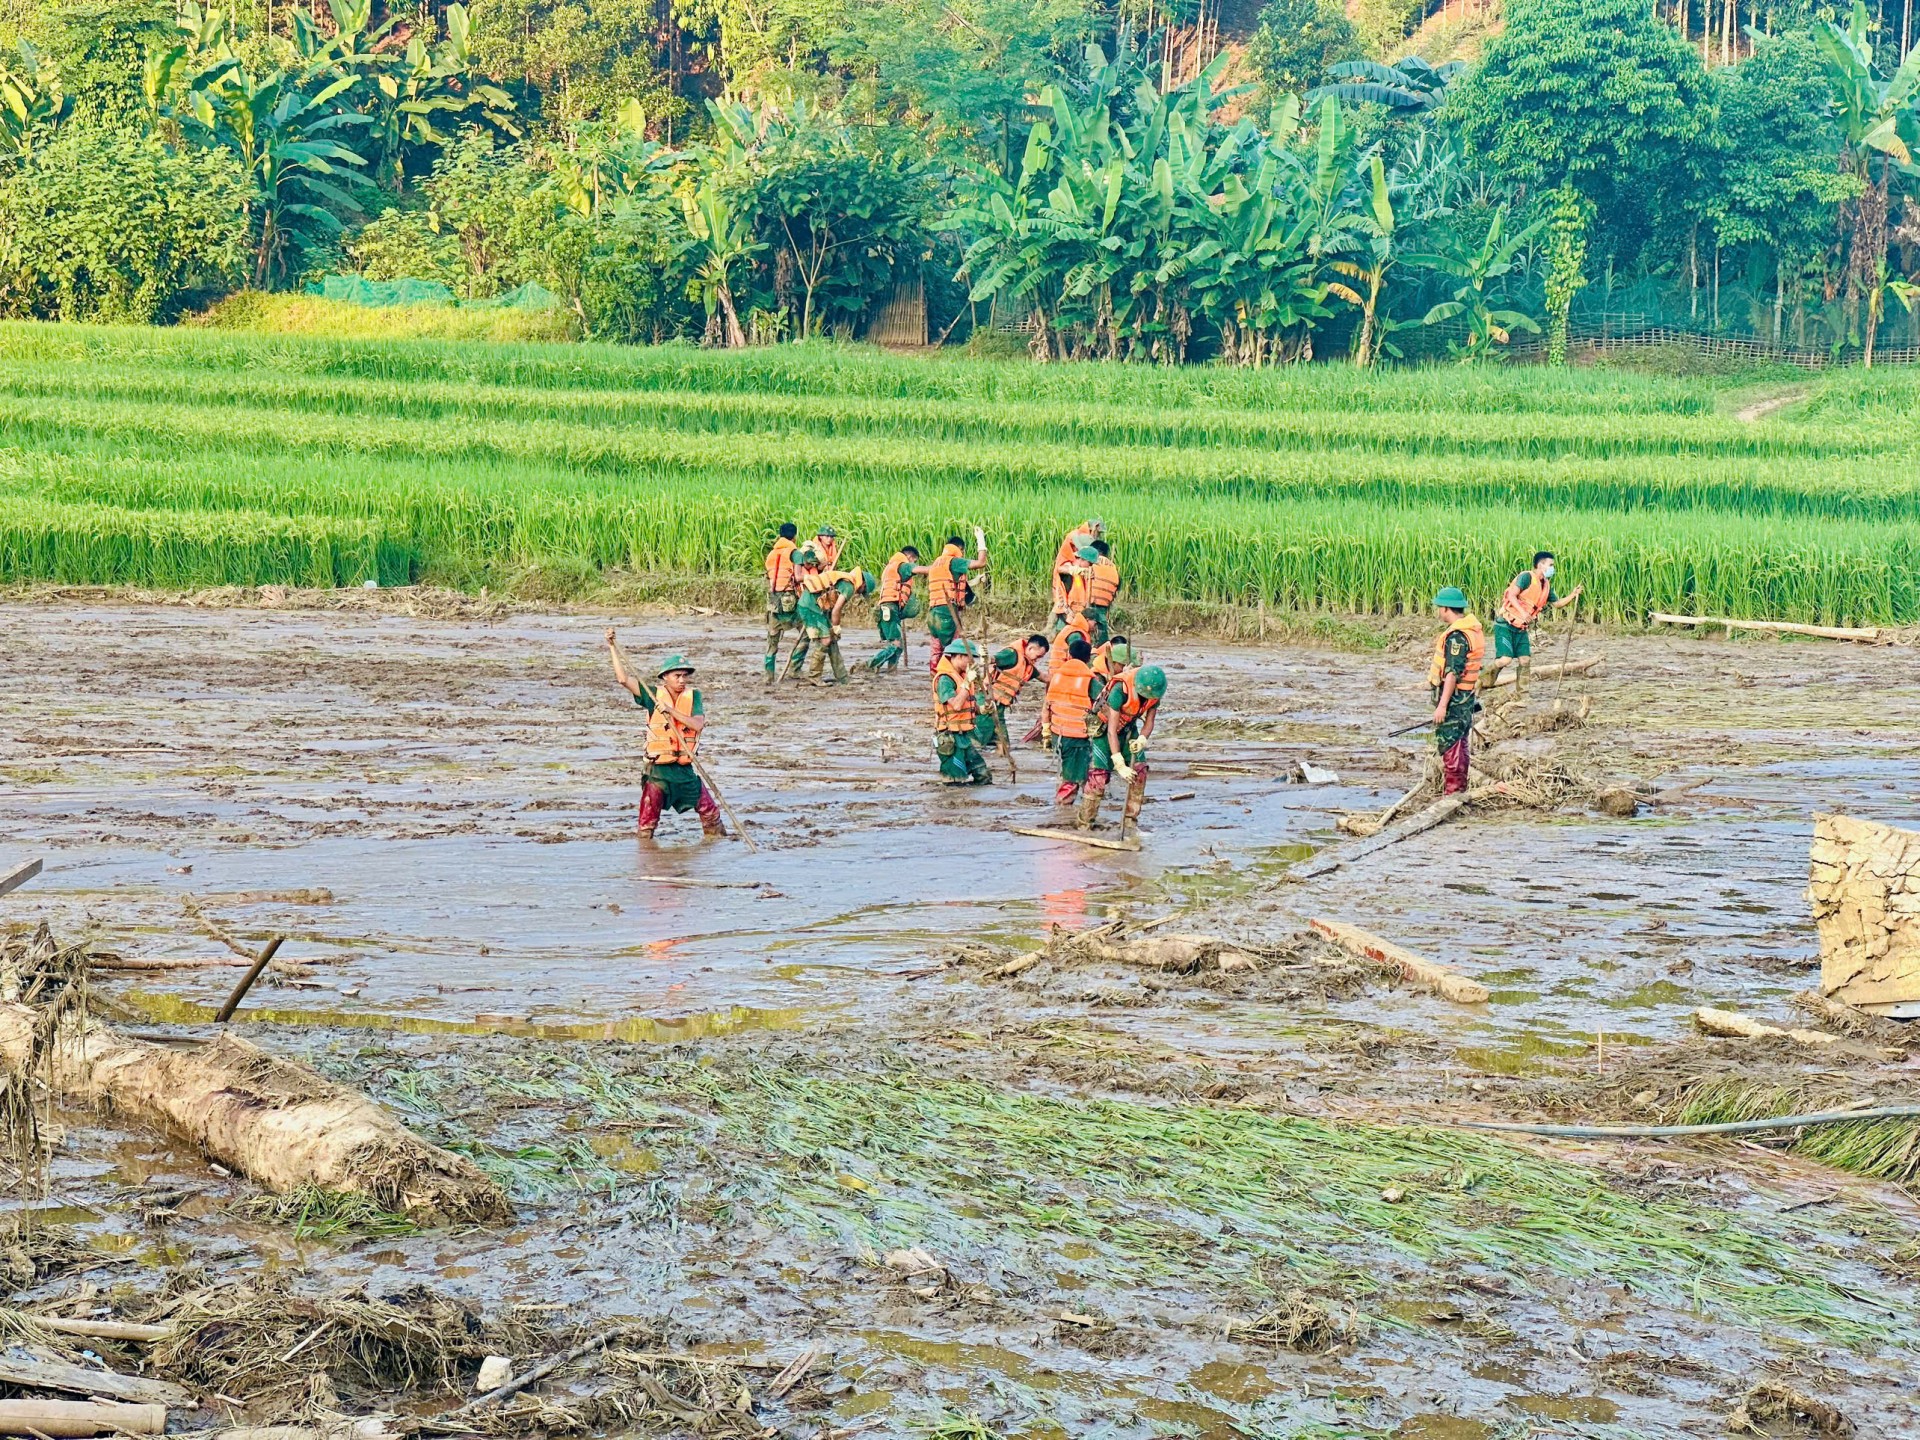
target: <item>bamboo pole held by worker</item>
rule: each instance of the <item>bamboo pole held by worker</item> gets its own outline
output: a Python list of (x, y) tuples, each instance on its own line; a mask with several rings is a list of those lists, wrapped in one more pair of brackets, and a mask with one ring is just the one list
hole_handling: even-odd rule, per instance
[[(738, 837), (745, 843), (750, 853), (757, 853), (757, 849), (747, 832), (696, 755), (689, 757), (695, 773), (706, 788)], [(634, 667), (630, 659), (615, 641), (610, 641), (611, 647), (630, 677), (652, 699), (655, 689), (647, 684), (641, 672)]]

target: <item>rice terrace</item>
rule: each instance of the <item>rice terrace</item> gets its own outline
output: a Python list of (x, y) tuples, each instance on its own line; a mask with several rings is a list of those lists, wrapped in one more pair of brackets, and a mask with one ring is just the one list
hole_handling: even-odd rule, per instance
[(1913, 1436), (1920, 1344), (1920, 27), (1902, 0), (180, 0), (0, 0), (0, 1436), (273, 1440), (1646, 1440)]

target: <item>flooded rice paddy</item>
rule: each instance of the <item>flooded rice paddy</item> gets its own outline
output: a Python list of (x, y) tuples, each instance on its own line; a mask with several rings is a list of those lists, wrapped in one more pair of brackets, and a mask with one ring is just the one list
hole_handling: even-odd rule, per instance
[[(47, 872), (0, 907), (127, 957), (99, 987), (148, 1030), (193, 1034), (235, 981), (241, 951), (283, 932), (282, 968), (241, 1013), (250, 1035), (361, 1086), (507, 1182), (521, 1217), (506, 1233), (318, 1234), (236, 1215), (240, 1187), (163, 1142), (73, 1116), (52, 1196), (104, 1253), (144, 1267), (289, 1268), (314, 1285), (431, 1283), (495, 1307), (546, 1306), (586, 1319), (649, 1315), (713, 1354), (786, 1357), (817, 1345), (832, 1365), (775, 1424), (782, 1435), (1441, 1436), (1713, 1434), (1756, 1375), (1778, 1375), (1841, 1406), (1867, 1434), (1899, 1434), (1911, 1416), (1915, 1215), (1905, 1195), (1767, 1148), (1514, 1141), (1439, 1127), (1451, 1119), (1532, 1117), (1553, 1083), (1597, 1084), (1656, 1057), (1697, 1058), (1688, 1015), (1708, 1003), (1778, 1018), (1816, 969), (1804, 891), (1811, 815), (1837, 808), (1903, 825), (1920, 809), (1920, 671), (1909, 649), (1581, 635), (1606, 665), (1565, 687), (1596, 702), (1578, 754), (1590, 773), (1683, 794), (1623, 822), (1583, 811), (1476, 814), (1304, 884), (1286, 867), (1334, 842), (1342, 812), (1385, 808), (1419, 773), (1421, 741), (1381, 739), (1425, 709), (1417, 639), (1372, 654), (1142, 637), (1170, 681), (1138, 855), (1006, 834), (1048, 820), (1052, 780), (1038, 748), (1017, 749), (1021, 778), (970, 791), (937, 785), (928, 749), (925, 665), (826, 691), (761, 683), (758, 626), (726, 616), (621, 618), (630, 655), (689, 654), (713, 720), (703, 756), (760, 848), (700, 842), (693, 818), (669, 816), (653, 844), (633, 836), (641, 717), (610, 679), (597, 614), (518, 614), (490, 623), (320, 612), (66, 603), (9, 604), (0, 674), (0, 861), (43, 855)], [(1189, 982), (1047, 967), (997, 983), (971, 957), (1028, 951), (1051, 934), (1182, 912), (1171, 928), (1278, 945), (1315, 915), (1349, 920), (1486, 982), (1490, 1003), (1467, 1007), (1379, 983)], [(161, 1233), (127, 1214), (127, 1193), (155, 1177), (190, 1177), (202, 1193)], [(938, 1270), (888, 1260), (918, 1247)], [(1874, 1085), (1911, 1083), (1883, 1061)]]

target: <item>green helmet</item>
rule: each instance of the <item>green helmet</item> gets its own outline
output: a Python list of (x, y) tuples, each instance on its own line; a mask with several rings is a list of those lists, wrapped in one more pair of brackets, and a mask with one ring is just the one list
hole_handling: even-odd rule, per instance
[(1441, 589), (1435, 596), (1433, 602), (1434, 606), (1465, 611), (1468, 607), (1468, 600), (1462, 589), (1456, 586), (1448, 586)]
[(692, 674), (695, 667), (688, 663), (681, 653), (673, 653), (665, 657), (656, 672), (656, 679), (674, 671), (682, 670)]
[(1135, 683), (1138, 691), (1151, 699), (1157, 700), (1164, 697), (1166, 689), (1166, 676), (1161, 667), (1149, 665), (1144, 667), (1137, 672)]
[(1109, 645), (1109, 655), (1111, 663), (1115, 665), (1124, 666), (1133, 663), (1134, 653), (1130, 644), (1117, 642)]
[(1077, 552), (1077, 557), (1082, 561), (1090, 564), (1096, 562), (1099, 558), (1099, 553), (1090, 547), (1082, 547)]
[(829, 525), (821, 525), (816, 532), (816, 538), (826, 538), (830, 539), (837, 538), (837, 534), (834, 528)]
[(878, 588), (878, 580), (871, 571), (863, 570), (859, 572), (861, 581), (861, 593), (870, 595), (876, 593)]

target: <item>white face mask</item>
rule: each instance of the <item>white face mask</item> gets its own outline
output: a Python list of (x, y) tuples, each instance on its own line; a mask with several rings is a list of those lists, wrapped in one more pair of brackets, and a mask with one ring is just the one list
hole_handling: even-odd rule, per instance
[(1555, 572), (1555, 564), (1551, 561), (1543, 562), (1542, 569), (1542, 573), (1545, 578), (1552, 578)]

